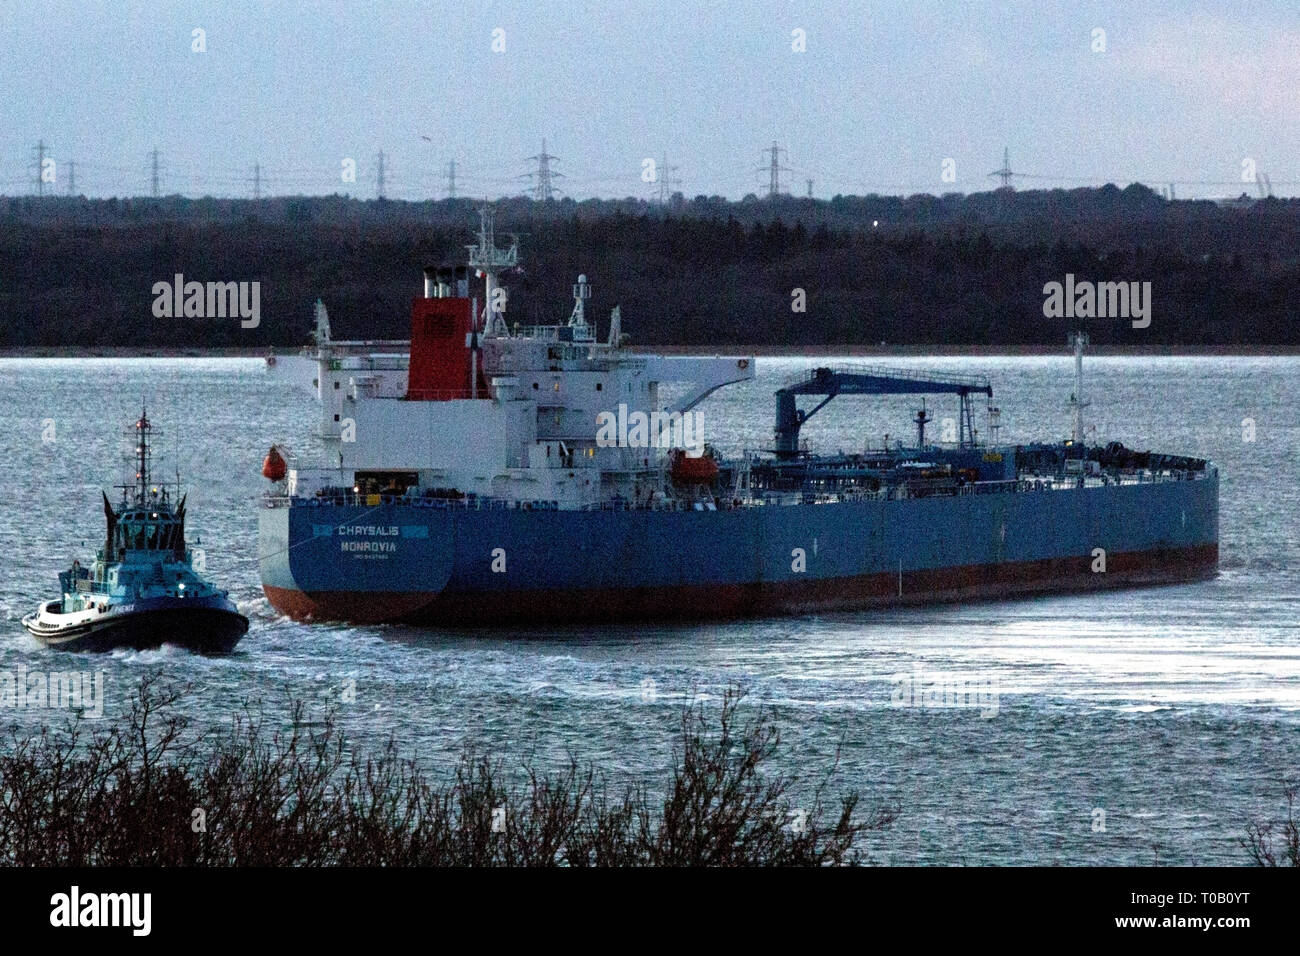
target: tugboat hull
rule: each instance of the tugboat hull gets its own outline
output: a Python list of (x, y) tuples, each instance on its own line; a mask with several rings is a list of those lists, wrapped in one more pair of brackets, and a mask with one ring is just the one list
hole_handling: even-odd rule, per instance
[(103, 652), (119, 649), (148, 650), (171, 644), (204, 655), (229, 654), (248, 629), (250, 623), (228, 600), (201, 605), (196, 601), (187, 599), (150, 602), (151, 606), (136, 605), (132, 610), (113, 611), (91, 621), (63, 624), (56, 619), (67, 616), (42, 611), (24, 618), (23, 624), (34, 637), (48, 648), (73, 652)]

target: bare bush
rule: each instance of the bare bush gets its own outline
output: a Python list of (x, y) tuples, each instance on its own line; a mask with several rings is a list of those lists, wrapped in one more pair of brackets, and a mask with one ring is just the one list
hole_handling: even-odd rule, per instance
[(1282, 787), (1286, 802), (1285, 816), (1278, 819), (1253, 821), (1247, 824), (1244, 844), (1255, 864), (1261, 866), (1300, 866), (1300, 827), (1295, 816), (1295, 802), (1299, 789), (1295, 783), (1283, 782)]
[(780, 735), (768, 712), (759, 709), (742, 722), (742, 691), (732, 690), (719, 702), (713, 720), (701, 702), (683, 709), (670, 779), (658, 799), (636, 785), (614, 794), (605, 778), (572, 758), (564, 770), (547, 774), (530, 765), (511, 777), (499, 762), (466, 749), (447, 781), (435, 782), (412, 759), (401, 756), (393, 739), (370, 756), (354, 753), (332, 714), (318, 724), (307, 724), (302, 702), (291, 702), (288, 728), (269, 728), (264, 714), (247, 706), (224, 733), (196, 733), (171, 707), (189, 688), (164, 684), (155, 676), (144, 679), (125, 718), (90, 735), (81, 724), (28, 739), (14, 730), (12, 746), (0, 758), (0, 864), (19, 866), (502, 866), (795, 866), (861, 863), (860, 836), (890, 825), (897, 812), (886, 807), (862, 814), (856, 791), (825, 804), (838, 759), (799, 807), (793, 797), (797, 781), (783, 772), (768, 777), (762, 771), (779, 749)]

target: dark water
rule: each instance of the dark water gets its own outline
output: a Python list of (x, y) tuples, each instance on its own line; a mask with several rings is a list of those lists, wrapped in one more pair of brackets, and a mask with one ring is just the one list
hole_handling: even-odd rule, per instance
[[(1213, 457), (1222, 466), (1222, 574), (1211, 583), (1114, 594), (707, 625), (473, 633), (298, 625), (274, 615), (260, 594), (256, 568), (256, 511), (261, 457), (273, 439), (310, 454), (313, 399), (267, 377), (261, 360), (0, 360), (0, 448), (9, 481), (0, 515), (0, 668), (103, 668), (108, 716), (121, 711), (138, 676), (158, 666), (195, 684), (184, 706), (199, 720), (220, 724), (246, 699), (278, 708), (290, 691), (321, 710), (355, 679), (357, 701), (343, 706), (345, 726), (365, 745), (395, 733), (404, 750), (443, 768), (470, 738), (511, 761), (559, 762), (572, 752), (616, 778), (662, 779), (678, 707), (693, 692), (714, 696), (736, 680), (773, 708), (783, 733), (785, 766), (800, 773), (817, 772), (842, 746), (841, 785), (902, 808), (900, 822), (870, 843), (875, 857), (895, 863), (1241, 863), (1244, 823), (1281, 807), (1280, 777), (1296, 778), (1300, 753), (1300, 501), (1298, 478), (1300, 359), (1216, 358), (1090, 359), (1088, 380), (1097, 440)], [(254, 625), (234, 657), (208, 661), (171, 649), (86, 659), (49, 656), (22, 631), (17, 619), (54, 591), (54, 574), (75, 556), (89, 557), (102, 530), (98, 490), (120, 480), (125, 431), (144, 394), (165, 436), (158, 445), (191, 485), (191, 533), (203, 540), (210, 575), (229, 588)], [(1065, 435), (1073, 364), (1063, 357), (900, 360), (889, 364), (989, 373), (1003, 414), (1003, 441)], [(806, 360), (759, 361), (760, 381), (718, 393), (701, 407), (709, 437), (728, 452), (770, 441), (773, 389)], [(909, 433), (910, 401), (839, 399), (805, 427), (814, 447), (852, 449)], [(896, 706), (897, 675), (917, 673), (925, 682), (963, 682), (995, 696), (993, 707)], [(67, 719), (64, 711), (0, 711), (0, 722), (30, 729)], [(955, 412), (937, 399), (930, 409), (940, 419)]]

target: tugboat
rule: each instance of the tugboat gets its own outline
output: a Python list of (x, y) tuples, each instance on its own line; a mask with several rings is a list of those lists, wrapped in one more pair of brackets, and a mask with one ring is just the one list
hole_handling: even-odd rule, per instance
[(89, 568), (76, 561), (59, 575), (61, 598), (44, 603), (21, 621), (28, 631), (47, 647), (69, 651), (105, 651), (118, 648), (149, 649), (170, 643), (202, 654), (230, 653), (250, 624), (230, 600), (227, 591), (215, 588), (194, 571), (193, 554), (185, 542), (185, 496), (174, 504), (167, 488), (150, 484), (152, 426), (144, 409), (134, 427), (136, 472), (134, 484), (123, 484), (120, 504), (115, 509), (102, 492), (107, 529), (105, 543)]

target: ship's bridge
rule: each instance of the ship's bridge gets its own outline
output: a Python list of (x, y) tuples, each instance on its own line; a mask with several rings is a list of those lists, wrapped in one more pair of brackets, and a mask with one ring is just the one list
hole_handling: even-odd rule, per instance
[(174, 551), (182, 534), (183, 524), (170, 509), (158, 509), (140, 508), (124, 511), (118, 515), (113, 540), (115, 550), (119, 553), (131, 551)]

